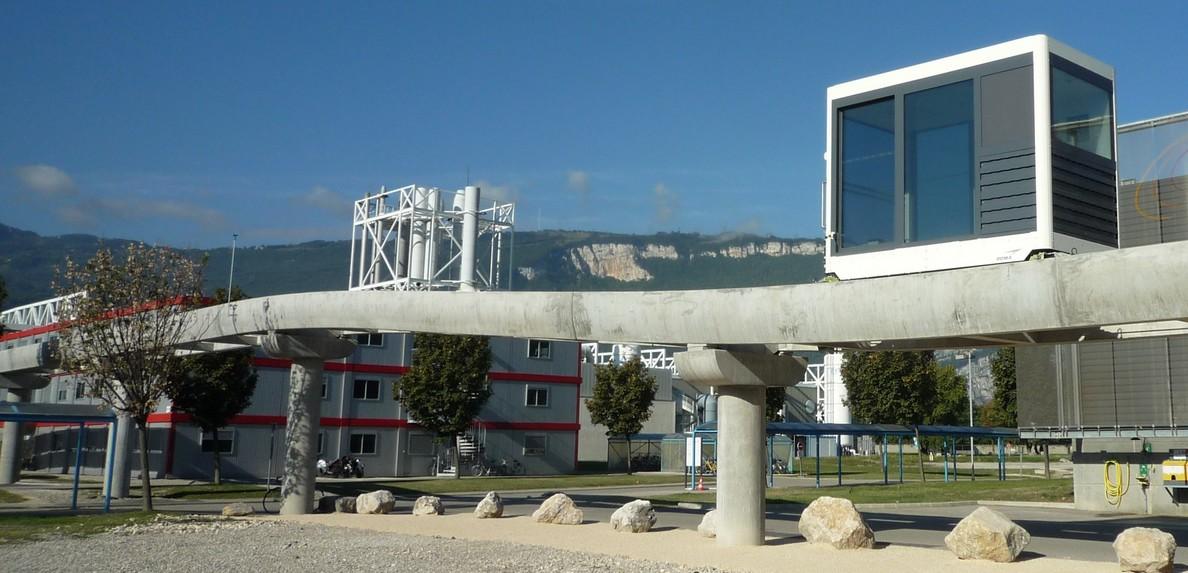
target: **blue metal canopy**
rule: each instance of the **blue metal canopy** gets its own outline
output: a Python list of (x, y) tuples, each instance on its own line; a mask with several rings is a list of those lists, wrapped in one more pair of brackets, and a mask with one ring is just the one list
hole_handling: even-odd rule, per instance
[[(22, 423), (53, 423), (77, 425), (79, 430), (75, 454), (71, 510), (78, 510), (78, 493), (87, 423), (110, 424), (109, 432), (114, 435), (118, 425), (118, 418), (111, 409), (93, 405), (53, 404), (0, 401), (0, 421)], [(106, 483), (110, 484), (113, 465), (113, 450), (109, 447), (105, 461)], [(109, 511), (111, 496), (110, 486), (106, 485), (104, 491), (104, 512)]]

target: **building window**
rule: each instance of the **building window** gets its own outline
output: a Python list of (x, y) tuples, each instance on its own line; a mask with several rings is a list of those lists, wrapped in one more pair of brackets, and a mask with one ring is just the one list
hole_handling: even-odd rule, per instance
[(64, 383), (62, 386), (60, 386), (57, 392), (57, 401), (62, 402), (66, 401), (67, 397), (67, 390)]
[(904, 108), (905, 135), (905, 189), (907, 242), (918, 242), (973, 235), (974, 230), (974, 171), (973, 167), (974, 119), (973, 80), (966, 81), (906, 94)]
[(352, 433), (350, 436), (350, 453), (353, 455), (374, 455), (377, 451), (377, 435), (374, 433)]
[(534, 359), (546, 360), (551, 359), (551, 341), (541, 340), (533, 340), (531, 338), (528, 342), (528, 357)]
[(853, 247), (891, 243), (895, 235), (896, 158), (895, 151), (895, 99), (889, 99), (858, 105), (840, 111), (840, 153), (839, 172), (841, 196), (839, 245), (843, 247)]
[(358, 379), (354, 380), (353, 397), (360, 400), (379, 400), (380, 396), (380, 384), (379, 380), (369, 379)]
[(415, 433), (409, 435), (408, 452), (409, 455), (432, 455), (434, 450), (433, 443), (433, 437), (431, 434)]
[(526, 406), (533, 407), (547, 407), (549, 404), (549, 388), (540, 386), (528, 386), (526, 389)]
[(324, 400), (328, 399), (329, 393), (330, 379), (330, 375), (326, 374), (323, 374), (323, 378), (321, 386), (321, 398)]
[(317, 455), (322, 456), (324, 452), (325, 432), (321, 430), (318, 435), (317, 451)]
[(1112, 107), (1110, 90), (1087, 79), (1077, 72), (1075, 66), (1065, 65), (1053, 58), (1051, 81), (1051, 107), (1052, 139), (1112, 160)]
[(544, 456), (547, 449), (547, 435), (533, 435), (529, 434), (524, 436), (524, 443), (523, 456)]
[(234, 455), (234, 448), (235, 434), (234, 430), (219, 430), (217, 440), (211, 435), (206, 432), (201, 432), (201, 452), (206, 453), (214, 453), (217, 444), (219, 453), (225, 455)]
[(78, 381), (75, 385), (75, 399), (82, 399), (86, 397), (86, 385), (83, 381)]
[(384, 334), (380, 333), (365, 333), (356, 335), (356, 340), (358, 345), (361, 346), (382, 347), (384, 344)]

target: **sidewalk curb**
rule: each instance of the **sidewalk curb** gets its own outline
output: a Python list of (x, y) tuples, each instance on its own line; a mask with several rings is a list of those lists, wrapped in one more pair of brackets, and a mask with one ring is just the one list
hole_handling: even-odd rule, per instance
[(980, 500), (975, 503), (980, 506), (992, 506), (1047, 509), (1076, 509), (1074, 502), (1042, 502), (1012, 501)]

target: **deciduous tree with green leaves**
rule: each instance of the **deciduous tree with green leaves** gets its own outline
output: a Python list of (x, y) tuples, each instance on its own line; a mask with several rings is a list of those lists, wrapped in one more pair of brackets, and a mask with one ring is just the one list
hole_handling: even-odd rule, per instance
[(394, 396), (406, 407), (417, 424), (435, 433), (438, 437), (449, 438), (453, 445), (453, 462), (456, 479), (461, 477), (458, 437), (471, 428), (481, 409), (491, 395), (491, 390), (488, 375), (491, 361), (488, 338), (479, 336), (459, 336), (423, 333), (416, 333), (415, 338), (415, 349), (409, 370), (394, 384)]
[[(256, 387), (257, 377), (253, 363), (253, 349), (246, 349), (228, 352), (203, 354), (184, 358), (182, 368), (170, 382), (166, 393), (171, 400), (174, 411), (189, 414), (204, 435), (209, 434), (213, 444), (213, 480), (216, 485), (221, 485), (221, 456), (218, 431), (249, 406)], [(214, 297), (217, 303), (227, 302), (227, 290), (219, 288)], [(246, 298), (236, 286), (232, 291), (232, 301)]]
[(118, 411), (129, 416), (138, 428), (139, 440), (143, 509), (152, 511), (152, 497), (148, 453), (148, 418), (164, 395), (169, 383), (182, 370), (182, 362), (174, 353), (187, 327), (189, 310), (201, 304), (202, 262), (195, 261), (174, 250), (130, 242), (119, 258), (109, 248), (101, 248), (86, 264), (77, 264), (68, 257), (53, 284), (57, 297), (85, 293), (64, 300), (60, 314), (68, 319), (61, 322), (59, 349), (64, 370), (78, 372), (87, 378), (88, 393)]
[(996, 426), (1011, 427), (1017, 427), (1017, 383), (1014, 347), (1004, 347), (999, 350), (991, 362), (991, 370), (994, 386), (994, 393), (993, 400), (983, 409), (982, 416), (983, 424)]
[(607, 427), (607, 436), (623, 436), (627, 443), (627, 473), (631, 475), (631, 435), (638, 434), (651, 414), (651, 408), (657, 389), (656, 381), (639, 358), (635, 357), (630, 361), (620, 364), (596, 365), (596, 380), (591, 398), (585, 401), (593, 422)]
[[(855, 420), (867, 423), (882, 423), (915, 426), (926, 423), (933, 414), (936, 391), (936, 368), (932, 352), (907, 352), (879, 351), (875, 352), (847, 352), (843, 358), (842, 373), (847, 392), (847, 403)], [(920, 480), (925, 480), (923, 456), (918, 456), (920, 460)], [(916, 432), (917, 444), (921, 443), (918, 428)]]

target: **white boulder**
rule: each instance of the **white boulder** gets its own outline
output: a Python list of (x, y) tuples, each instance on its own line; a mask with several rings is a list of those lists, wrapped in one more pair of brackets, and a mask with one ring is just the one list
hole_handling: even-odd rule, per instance
[(1004, 515), (987, 507), (979, 507), (961, 521), (945, 538), (946, 547), (960, 559), (979, 559), (1005, 563), (1014, 561), (1030, 542), (1029, 533)]
[(714, 538), (716, 537), (716, 510), (709, 510), (703, 517), (697, 529), (698, 533), (703, 537)]
[(814, 500), (802, 511), (798, 524), (799, 532), (809, 543), (826, 544), (837, 549), (847, 549), (872, 548), (874, 544), (873, 532), (849, 499), (822, 496)]
[(491, 491), (479, 502), (474, 511), (475, 518), (498, 518), (502, 517), (504, 509), (503, 503), (501, 498), (496, 492)]
[(1173, 572), (1176, 542), (1172, 534), (1153, 528), (1134, 527), (1125, 530), (1118, 535), (1113, 544), (1122, 571), (1140, 573), (1169, 573)]
[(622, 506), (612, 514), (610, 522), (615, 531), (635, 533), (647, 532), (654, 526), (657, 520), (656, 512), (649, 501), (637, 499)]
[(557, 493), (544, 501), (532, 515), (535, 522), (568, 525), (576, 525), (581, 523), (583, 519), (583, 513), (569, 496), (562, 493)]
[(253, 508), (247, 503), (238, 502), (226, 505), (222, 509), (222, 516), (239, 517), (252, 515), (254, 512)]
[(356, 512), (362, 514), (386, 514), (391, 512), (394, 508), (396, 500), (395, 496), (390, 491), (384, 490), (379, 490), (362, 494), (356, 497)]
[(411, 513), (416, 516), (425, 515), (440, 515), (444, 514), (444, 508), (440, 498), (436, 496), (421, 496), (415, 502)]

